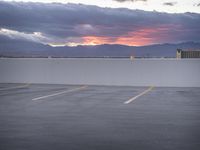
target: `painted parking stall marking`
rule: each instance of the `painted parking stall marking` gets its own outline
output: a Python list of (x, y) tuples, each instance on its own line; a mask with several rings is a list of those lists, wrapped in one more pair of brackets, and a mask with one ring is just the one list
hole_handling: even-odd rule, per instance
[(30, 86), (30, 83), (29, 82), (28, 84), (17, 86), (5, 88), (1, 88), (0, 91), (8, 90), (17, 89), (18, 89)]
[(69, 90), (67, 90), (55, 93), (48, 95), (43, 96), (31, 99), (34, 101), (43, 99), (51, 97), (56, 96), (67, 93), (69, 93), (82, 90), (88, 87), (89, 86), (83, 86)]
[(150, 87), (146, 90), (136, 96), (135, 96), (124, 102), (124, 104), (128, 104), (140, 97), (151, 91), (154, 87), (155, 86), (152, 86)]

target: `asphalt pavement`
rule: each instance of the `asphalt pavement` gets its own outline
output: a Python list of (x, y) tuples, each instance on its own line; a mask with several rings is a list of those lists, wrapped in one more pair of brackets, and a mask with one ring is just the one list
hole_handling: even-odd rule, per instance
[(0, 150), (92, 150), (200, 150), (200, 88), (141, 87), (100, 86), (88, 85), (59, 85), (37, 84), (0, 84)]

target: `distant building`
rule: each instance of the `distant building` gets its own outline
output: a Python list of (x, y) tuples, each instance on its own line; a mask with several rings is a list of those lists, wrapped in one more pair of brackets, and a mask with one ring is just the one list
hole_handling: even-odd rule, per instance
[(176, 57), (179, 58), (200, 58), (200, 50), (196, 50), (194, 51), (195, 50), (190, 51), (192, 50), (188, 51), (184, 51), (180, 49), (177, 49), (177, 52)]

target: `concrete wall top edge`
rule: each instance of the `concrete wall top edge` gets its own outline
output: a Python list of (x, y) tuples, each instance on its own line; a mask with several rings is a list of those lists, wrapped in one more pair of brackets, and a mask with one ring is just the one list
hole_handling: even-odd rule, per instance
[(190, 60), (200, 61), (200, 58), (185, 58), (181, 59), (173, 58), (136, 58), (132, 59), (128, 58), (0, 58), (0, 60), (105, 60), (116, 61), (121, 60), (128, 61), (126, 60), (134, 61), (138, 61), (142, 60), (143, 61), (150, 61), (154, 60), (159, 61), (170, 61), (168, 60), (175, 61), (192, 61)]

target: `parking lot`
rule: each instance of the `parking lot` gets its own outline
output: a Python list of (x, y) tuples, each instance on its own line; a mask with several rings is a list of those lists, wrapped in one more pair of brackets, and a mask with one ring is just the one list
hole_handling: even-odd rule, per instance
[(79, 85), (20, 84), (0, 84), (0, 150), (59, 150), (63, 149), (70, 150), (199, 150), (200, 146), (200, 88), (189, 88), (151, 87), (109, 86)]

